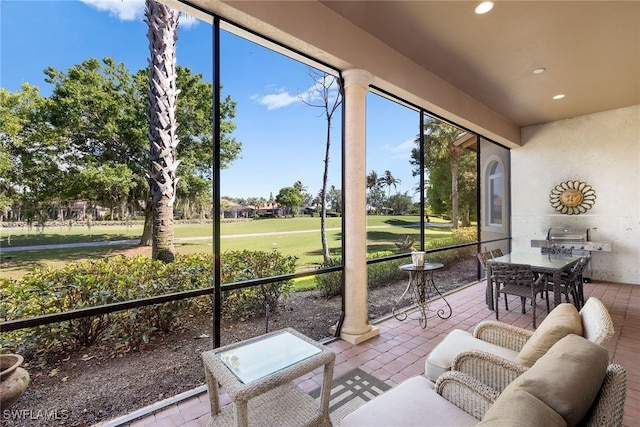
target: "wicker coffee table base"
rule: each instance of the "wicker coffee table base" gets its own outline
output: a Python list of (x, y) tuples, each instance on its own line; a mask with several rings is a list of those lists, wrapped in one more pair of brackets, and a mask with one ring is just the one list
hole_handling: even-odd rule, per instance
[[(317, 402), (309, 395), (293, 384), (289, 383), (269, 391), (253, 399), (248, 402), (249, 426), (282, 427), (300, 426), (327, 427), (332, 425), (328, 414), (321, 414)], [(213, 427), (225, 427), (236, 425), (236, 411), (235, 404), (231, 403), (221, 408), (221, 412), (211, 417), (208, 426)]]
[[(315, 426), (330, 425), (329, 403), (336, 353), (323, 345), (290, 328), (285, 329), (202, 353), (207, 383), (211, 412), (211, 419), (209, 425), (247, 427), (259, 426)], [(317, 401), (293, 384), (294, 380), (323, 367), (321, 395)], [(221, 358), (220, 354), (231, 355), (230, 364), (242, 374), (243, 360), (248, 364), (244, 368), (251, 372), (252, 367), (257, 368), (260, 375), (245, 375), (246, 383), (241, 380), (242, 375), (237, 376)], [(219, 385), (226, 391), (232, 403), (220, 408)], [(248, 350), (255, 351), (257, 347), (261, 358), (250, 357)]]

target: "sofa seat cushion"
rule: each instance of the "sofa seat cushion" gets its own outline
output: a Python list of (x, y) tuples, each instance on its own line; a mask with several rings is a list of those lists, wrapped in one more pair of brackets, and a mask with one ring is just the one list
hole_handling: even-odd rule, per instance
[(434, 384), (423, 376), (417, 376), (409, 379), (372, 400), (344, 417), (340, 423), (340, 427), (384, 427), (399, 426), (406, 427), (430, 425), (437, 426), (475, 426), (479, 421), (442, 397), (435, 391)]
[[(576, 426), (588, 413), (602, 385), (608, 364), (608, 353), (606, 349), (579, 336), (572, 334), (560, 340), (528, 370), (506, 387), (497, 400), (485, 414), (483, 420), (497, 419), (502, 415), (501, 408), (516, 406), (519, 398), (523, 392), (534, 396), (562, 417), (568, 426)], [(538, 414), (533, 406), (528, 414), (524, 413), (525, 418), (537, 419)]]
[(515, 359), (515, 362), (521, 365), (530, 367), (556, 343), (561, 339), (570, 334), (583, 336), (582, 321), (580, 314), (573, 304), (563, 303), (553, 309), (538, 327), (531, 337), (527, 341)]
[(428, 356), (425, 363), (425, 372), (427, 377), (431, 380), (435, 382), (441, 374), (451, 369), (452, 363), (455, 356), (464, 351), (475, 350), (485, 351), (512, 361), (518, 356), (518, 352), (475, 338), (472, 334), (466, 331), (454, 329), (431, 352)]

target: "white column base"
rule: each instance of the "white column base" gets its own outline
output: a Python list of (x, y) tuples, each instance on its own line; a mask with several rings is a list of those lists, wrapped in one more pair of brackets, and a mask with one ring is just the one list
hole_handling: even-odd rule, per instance
[(380, 332), (379, 327), (371, 325), (371, 329), (366, 332), (358, 334), (352, 334), (341, 332), (340, 338), (343, 340), (355, 345), (361, 343), (377, 336), (379, 336)]

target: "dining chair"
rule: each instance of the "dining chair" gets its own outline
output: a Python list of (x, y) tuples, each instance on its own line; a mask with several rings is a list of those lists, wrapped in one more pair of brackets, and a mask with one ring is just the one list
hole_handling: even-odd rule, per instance
[[(565, 296), (565, 301), (570, 303), (570, 296), (578, 311), (584, 303), (584, 279), (583, 275), (589, 261), (588, 257), (581, 257), (569, 272), (561, 274), (560, 279), (560, 290)], [(553, 280), (547, 280), (546, 286), (546, 290), (553, 291)]]
[(487, 273), (487, 278), (486, 276), (487, 284), (487, 288), (486, 292), (485, 303), (490, 307), (493, 300), (493, 287), (490, 276), (486, 263), (494, 257), (491, 251), (485, 249), (485, 251), (477, 253), (477, 257), (480, 263)]
[(494, 284), (495, 301), (494, 306), (496, 316), (496, 320), (499, 320), (499, 294), (505, 294), (505, 309), (509, 311), (507, 296), (512, 295), (520, 297), (522, 308), (522, 313), (526, 314), (526, 300), (531, 299), (533, 322), (533, 328), (537, 328), (536, 317), (536, 295), (543, 290), (546, 300), (547, 314), (550, 310), (548, 292), (546, 286), (546, 280), (544, 275), (535, 278), (530, 265), (507, 263), (492, 261), (487, 261), (487, 266)]
[(495, 248), (497, 249), (490, 250), (491, 257), (494, 258), (500, 257), (504, 255), (501, 249), (499, 248)]
[(482, 267), (486, 269), (486, 262), (492, 259), (494, 257), (491, 255), (491, 251), (483, 251), (485, 252), (481, 252), (477, 253), (477, 257), (482, 266)]

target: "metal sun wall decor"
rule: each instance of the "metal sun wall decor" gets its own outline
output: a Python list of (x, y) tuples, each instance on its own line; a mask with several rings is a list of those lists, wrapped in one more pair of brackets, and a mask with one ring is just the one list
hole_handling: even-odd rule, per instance
[(596, 194), (594, 189), (587, 183), (575, 180), (563, 182), (557, 185), (551, 190), (550, 199), (551, 206), (557, 211), (564, 214), (573, 215), (578, 215), (587, 211), (595, 204)]

